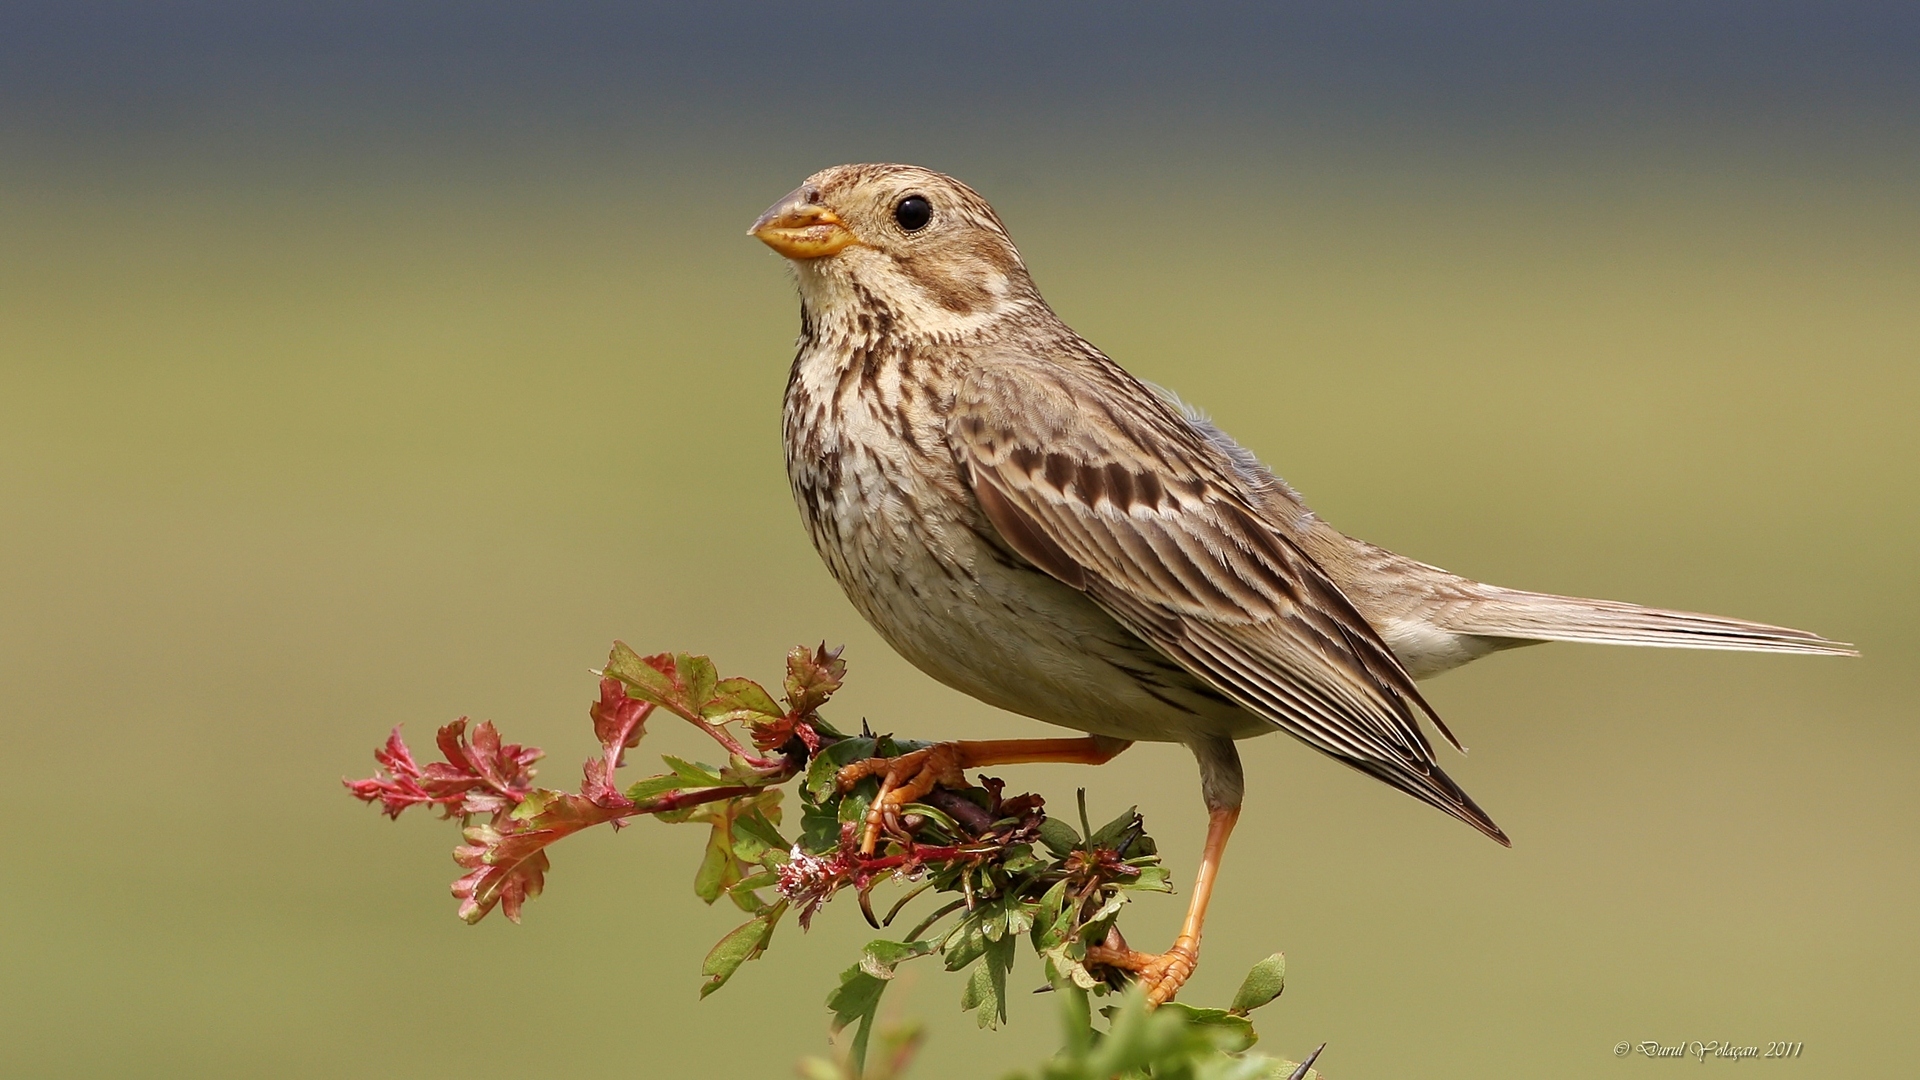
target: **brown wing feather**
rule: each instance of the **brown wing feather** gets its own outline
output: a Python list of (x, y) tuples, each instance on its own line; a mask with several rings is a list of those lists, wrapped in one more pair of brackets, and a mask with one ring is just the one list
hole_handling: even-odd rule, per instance
[(1084, 592), (1122, 624), (1243, 707), (1321, 750), (1473, 825), (1504, 844), (1505, 835), (1436, 765), (1419, 716), (1439, 721), (1386, 645), (1320, 567), (1288, 538), (1266, 524), (1230, 472), (1185, 420), (1154, 395), (1108, 364), (1088, 373), (1025, 357), (1008, 357), (977, 369), (961, 387), (949, 424), (949, 439), (987, 517), (1008, 546), (1047, 573)]

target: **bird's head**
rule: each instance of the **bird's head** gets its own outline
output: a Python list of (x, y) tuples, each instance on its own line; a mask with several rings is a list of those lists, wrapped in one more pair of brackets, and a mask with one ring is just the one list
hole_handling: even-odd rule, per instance
[(933, 170), (898, 164), (847, 164), (820, 171), (768, 209), (748, 231), (791, 261), (795, 268), (803, 303), (812, 319), (833, 319), (880, 305), (899, 331), (938, 334), (957, 332), (1038, 302), (1031, 280), (1006, 230), (988, 203), (963, 183)]

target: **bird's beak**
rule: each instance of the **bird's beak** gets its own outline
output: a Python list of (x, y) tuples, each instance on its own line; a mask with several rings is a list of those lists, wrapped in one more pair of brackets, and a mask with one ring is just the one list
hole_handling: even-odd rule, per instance
[(834, 254), (857, 241), (853, 233), (832, 210), (810, 199), (805, 187), (790, 193), (772, 206), (755, 221), (748, 232), (785, 257), (797, 260), (809, 260)]

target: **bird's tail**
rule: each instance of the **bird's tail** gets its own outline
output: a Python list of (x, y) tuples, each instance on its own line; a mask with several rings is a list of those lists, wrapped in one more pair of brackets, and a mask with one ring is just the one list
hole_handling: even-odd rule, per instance
[(1810, 632), (1726, 617), (1646, 607), (1627, 603), (1480, 586), (1471, 602), (1451, 605), (1433, 621), (1443, 629), (1459, 633), (1527, 641), (1556, 641), (1817, 655), (1859, 655), (1851, 644), (1833, 641)]

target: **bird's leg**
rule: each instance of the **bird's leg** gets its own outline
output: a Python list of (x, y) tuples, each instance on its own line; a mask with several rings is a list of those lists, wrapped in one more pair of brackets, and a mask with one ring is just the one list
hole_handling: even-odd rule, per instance
[(1147, 992), (1149, 1003), (1156, 1005), (1170, 999), (1191, 975), (1196, 966), (1204, 918), (1227, 839), (1239, 815), (1238, 808), (1211, 811), (1209, 817), (1209, 828), (1203, 858), (1183, 926), (1172, 947), (1159, 955), (1100, 946), (1090, 947), (1087, 954), (1088, 962), (1132, 971)]
[(1228, 740), (1195, 744), (1194, 749), (1201, 766), (1204, 796), (1209, 810), (1209, 825), (1200, 866), (1182, 929), (1171, 948), (1157, 955), (1103, 945), (1088, 948), (1087, 962), (1134, 972), (1152, 1006), (1170, 1000), (1195, 970), (1204, 920), (1224, 851), (1240, 812), (1243, 790), (1238, 754)]
[(965, 769), (1027, 763), (1060, 763), (1103, 764), (1131, 745), (1127, 741), (1100, 736), (1078, 738), (997, 740), (943, 742), (891, 758), (870, 758), (847, 765), (837, 772), (836, 783), (843, 792), (868, 776), (882, 776), (881, 790), (867, 811), (860, 849), (863, 854), (873, 854), (881, 828), (900, 831), (900, 808), (923, 798), (937, 786), (965, 788)]

